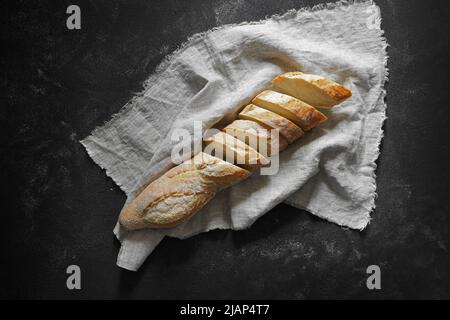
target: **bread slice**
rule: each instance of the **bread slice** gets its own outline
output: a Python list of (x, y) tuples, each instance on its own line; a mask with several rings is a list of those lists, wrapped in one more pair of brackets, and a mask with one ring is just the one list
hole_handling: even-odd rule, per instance
[(286, 139), (278, 133), (272, 132), (275, 131), (268, 127), (256, 122), (248, 120), (236, 120), (223, 129), (224, 132), (244, 142), (248, 145), (253, 147), (261, 154), (269, 156), (276, 154), (287, 148), (288, 144)]
[(237, 164), (249, 169), (253, 169), (270, 163), (270, 160), (259, 153), (253, 148), (249, 146), (245, 143), (224, 132), (219, 132), (204, 140), (208, 144), (204, 149), (204, 153), (213, 153), (215, 157), (218, 157), (231, 163)]
[(316, 126), (321, 122), (325, 121), (327, 117), (315, 108), (304, 102), (298, 99), (288, 95), (270, 90), (266, 90), (257, 95), (252, 101), (253, 104), (276, 113), (290, 120), (299, 126), (305, 131), (309, 130)]
[(244, 120), (248, 120), (255, 121), (259, 123), (269, 127), (272, 129), (277, 129), (281, 135), (285, 138), (289, 144), (292, 143), (303, 135), (303, 130), (294, 123), (286, 118), (285, 118), (280, 115), (252, 104), (248, 104), (239, 114), (239, 118)]
[(199, 210), (214, 197), (217, 192), (223, 189), (241, 181), (250, 176), (250, 172), (244, 169), (205, 153), (200, 153), (193, 158), (173, 168), (151, 183), (126, 207), (122, 210), (119, 220), (122, 226), (130, 230), (135, 230), (147, 228), (163, 228), (172, 227), (186, 220)]
[(274, 78), (271, 82), (282, 92), (297, 98), (315, 107), (322, 108), (330, 108), (337, 104), (341, 103), (352, 95), (351, 91), (343, 86), (333, 81), (317, 75), (307, 74), (297, 71), (282, 74)]

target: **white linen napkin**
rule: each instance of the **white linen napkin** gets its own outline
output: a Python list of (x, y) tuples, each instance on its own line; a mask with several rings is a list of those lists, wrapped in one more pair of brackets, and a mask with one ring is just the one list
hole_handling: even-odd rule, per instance
[(350, 88), (354, 94), (351, 98), (326, 113), (329, 119), (280, 154), (280, 169), (276, 175), (264, 176), (256, 175), (220, 193), (191, 219), (174, 228), (166, 230), (147, 230), (128, 232), (117, 224), (114, 232), (122, 244), (116, 265), (131, 270), (137, 270), (164, 236), (183, 238), (218, 228), (239, 230), (250, 227), (252, 223), (273, 207), (283, 201), (341, 226), (362, 230), (369, 222), (376, 195), (375, 170), (386, 107), (384, 84), (387, 79), (387, 44), (380, 26), (380, 9), (371, 1), (344, 1), (289, 12), (261, 21), (222, 26), (193, 36), (161, 64), (145, 83), (145, 89), (106, 124), (94, 130), (82, 143), (93, 160), (115, 181), (131, 200), (150, 180), (165, 170), (170, 163), (172, 130), (184, 127), (192, 132), (194, 121), (199, 120), (210, 127), (225, 116), (230, 118), (257, 93), (269, 86), (273, 77), (286, 71), (299, 70), (328, 77)]

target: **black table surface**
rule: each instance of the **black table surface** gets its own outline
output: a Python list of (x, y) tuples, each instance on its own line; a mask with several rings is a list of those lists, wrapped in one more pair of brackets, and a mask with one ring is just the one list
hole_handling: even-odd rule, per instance
[[(387, 120), (377, 171), (378, 196), (370, 225), (362, 232), (345, 229), (281, 203), (245, 231), (214, 231), (183, 240), (165, 239), (148, 259), (139, 272), (124, 271), (115, 265), (119, 244), (111, 233), (126, 196), (89, 157), (79, 141), (117, 112), (134, 94), (142, 89), (142, 83), (168, 53), (172, 52), (191, 35), (224, 24), (255, 20), (290, 9), (313, 5), (323, 1), (269, 0), (175, 0), (155, 1), (133, 0), (129, 1), (72, 1), (81, 7), (82, 30), (67, 30), (66, 23), (68, 1), (2, 1), (1, 120), (1, 173), (3, 205), (1, 226), (0, 283), (0, 298), (157, 298), (162, 299), (177, 298), (284, 298), (288, 299), (335, 298), (450, 298), (450, 165), (449, 82), (446, 75), (450, 62), (450, 13), (448, 1), (377, 1), (383, 16), (382, 26), (390, 46)], [(67, 290), (66, 285), (66, 267), (73, 264), (81, 267), (82, 290)], [(368, 290), (366, 268), (375, 264), (381, 267), (381, 290)]]

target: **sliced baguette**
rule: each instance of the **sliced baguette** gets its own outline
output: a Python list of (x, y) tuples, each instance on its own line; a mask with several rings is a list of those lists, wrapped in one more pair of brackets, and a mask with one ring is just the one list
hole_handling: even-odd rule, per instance
[(244, 169), (212, 156), (204, 153), (200, 153), (193, 158), (173, 168), (151, 183), (132, 201), (122, 211), (119, 218), (120, 224), (129, 230), (135, 230), (147, 228), (165, 228), (172, 227), (186, 220), (199, 210), (214, 197), (217, 192), (243, 180), (249, 176), (250, 172)]
[(290, 120), (299, 126), (305, 131), (307, 131), (311, 129), (327, 119), (327, 117), (315, 108), (304, 102), (298, 99), (288, 95), (270, 90), (266, 90), (257, 95), (252, 101), (253, 104), (276, 113)]
[(239, 118), (244, 120), (248, 120), (255, 121), (271, 128), (279, 130), (280, 134), (287, 140), (289, 144), (292, 143), (303, 135), (303, 130), (294, 123), (288, 119), (268, 110), (264, 109), (252, 104), (248, 104), (239, 114)]
[(231, 163), (237, 164), (249, 169), (253, 169), (270, 163), (270, 160), (259, 153), (253, 148), (247, 145), (247, 144), (224, 132), (219, 132), (210, 137), (205, 139), (207, 145), (204, 149), (204, 153), (215, 154), (213, 155)]
[(270, 128), (256, 122), (248, 120), (236, 120), (224, 128), (223, 131), (253, 147), (261, 154), (269, 156), (276, 154), (287, 148), (288, 144), (285, 138)]
[(330, 108), (337, 104), (341, 103), (352, 95), (351, 91), (343, 86), (333, 81), (317, 75), (307, 74), (297, 71), (295, 72), (290, 72), (279, 75), (272, 80), (272, 83), (282, 92), (297, 98), (315, 107), (322, 108)]

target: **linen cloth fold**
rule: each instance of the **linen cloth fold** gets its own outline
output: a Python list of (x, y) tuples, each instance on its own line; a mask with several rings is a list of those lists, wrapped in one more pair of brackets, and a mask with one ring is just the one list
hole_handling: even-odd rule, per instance
[(230, 119), (259, 92), (269, 87), (271, 79), (280, 73), (296, 70), (325, 76), (350, 88), (353, 93), (352, 98), (326, 112), (328, 119), (280, 154), (280, 168), (276, 175), (263, 176), (258, 174), (220, 193), (191, 219), (172, 229), (126, 231), (117, 223), (114, 232), (122, 244), (116, 265), (131, 270), (137, 270), (165, 236), (185, 238), (214, 229), (243, 229), (248, 227), (271, 208), (283, 201), (339, 225), (360, 230), (364, 229), (370, 221), (370, 212), (374, 209), (376, 193), (375, 171), (386, 108), (384, 84), (387, 79), (387, 44), (380, 26), (381, 20), (379, 7), (371, 1), (343, 1), (314, 7), (289, 11), (282, 15), (276, 15), (261, 21), (222, 26), (193, 36), (161, 64), (145, 83), (143, 92), (134, 98), (106, 124), (94, 130), (82, 143), (91, 157), (120, 187), (127, 195), (127, 202), (133, 199), (147, 183), (166, 170), (171, 162), (172, 132), (179, 127), (193, 133), (194, 121), (202, 121), (205, 130), (224, 118)]

